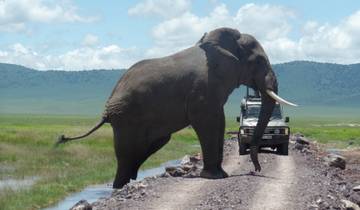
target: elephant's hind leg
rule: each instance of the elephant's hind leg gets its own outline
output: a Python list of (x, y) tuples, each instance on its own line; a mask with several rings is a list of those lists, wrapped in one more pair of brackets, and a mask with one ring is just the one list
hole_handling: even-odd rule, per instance
[(113, 188), (121, 188), (126, 184), (130, 182), (130, 180), (134, 175), (134, 170), (137, 166), (138, 161), (140, 155), (145, 153), (146, 146), (142, 144), (145, 135), (142, 129), (138, 129), (134, 130), (134, 128), (130, 127), (124, 127), (113, 125), (114, 138), (114, 142), (115, 152), (117, 160), (117, 170), (115, 178), (113, 185)]
[[(135, 179), (137, 178), (137, 174), (140, 167), (150, 156), (156, 152), (166, 144), (170, 140), (171, 136), (172, 135), (168, 135), (159, 138), (155, 140), (150, 140), (150, 143), (146, 150), (146, 152), (140, 157), (139, 158), (133, 170), (132, 177), (130, 178)], [(149, 141), (148, 139), (147, 141)]]

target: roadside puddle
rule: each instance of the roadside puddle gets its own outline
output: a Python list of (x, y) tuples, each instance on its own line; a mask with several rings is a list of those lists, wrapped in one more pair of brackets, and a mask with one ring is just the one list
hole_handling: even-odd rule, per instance
[[(58, 210), (69, 209), (75, 204), (79, 201), (84, 199), (85, 200), (90, 203), (94, 202), (100, 198), (106, 197), (110, 196), (113, 190), (112, 187), (112, 183), (105, 183), (107, 184), (93, 185), (89, 186), (80, 192), (72, 194), (65, 198), (65, 199), (54, 206), (44, 209), (45, 210)], [(144, 179), (144, 178), (161, 174), (165, 172), (165, 167), (172, 166), (176, 166), (180, 164), (181, 160), (174, 160), (163, 163), (160, 167), (144, 170), (139, 171), (138, 176), (136, 181), (138, 181)]]

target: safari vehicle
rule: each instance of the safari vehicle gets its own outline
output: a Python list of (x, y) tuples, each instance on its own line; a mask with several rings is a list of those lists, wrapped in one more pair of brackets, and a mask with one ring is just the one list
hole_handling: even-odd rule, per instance
[[(249, 91), (247, 88), (247, 94), (243, 99), (241, 103), (241, 112), (239, 117), (237, 117), (237, 120), (240, 124), (238, 135), (239, 147), (239, 154), (243, 155), (247, 154), (247, 150), (249, 149), (252, 138), (258, 119), (261, 107), (261, 99), (258, 93), (254, 91), (254, 95), (249, 95)], [(287, 124), (289, 121), (289, 117), (283, 118), (282, 112), (282, 108), (277, 101), (275, 107), (269, 122), (265, 130), (261, 141), (259, 147), (269, 147), (276, 150), (277, 153), (283, 155), (288, 155), (288, 149), (289, 141), (290, 129)]]

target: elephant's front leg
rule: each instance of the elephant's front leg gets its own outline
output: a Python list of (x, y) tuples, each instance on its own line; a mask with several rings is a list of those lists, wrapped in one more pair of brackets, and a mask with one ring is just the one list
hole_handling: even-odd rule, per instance
[(225, 128), (224, 115), (223, 108), (215, 106), (213, 107), (208, 107), (204, 109), (196, 109), (196, 112), (191, 114), (190, 120), (192, 125), (196, 132), (200, 141), (201, 146), (203, 155), (204, 167), (200, 175), (201, 177), (205, 178), (216, 179), (228, 177), (227, 173), (223, 170), (221, 165), (222, 161), (223, 150), (224, 126)]

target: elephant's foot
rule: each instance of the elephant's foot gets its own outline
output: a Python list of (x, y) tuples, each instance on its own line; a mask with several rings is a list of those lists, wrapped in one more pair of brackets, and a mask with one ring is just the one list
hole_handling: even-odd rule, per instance
[(221, 167), (220, 169), (225, 179), (226, 178), (230, 176), (226, 173), (228, 172), (225, 172)]
[(137, 178), (137, 173), (138, 172), (134, 173), (133, 174), (131, 177), (132, 180), (136, 180)]
[(123, 168), (119, 167), (116, 174), (115, 179), (113, 183), (113, 188), (118, 189), (122, 188), (125, 185), (130, 182), (130, 178), (134, 175), (130, 173), (132, 171), (127, 168)]
[(126, 179), (115, 179), (113, 183), (113, 188), (115, 189), (119, 189), (123, 187), (125, 185), (130, 182), (130, 178)]
[(221, 168), (222, 169), (211, 170), (203, 169), (200, 174), (200, 177), (210, 179), (218, 179), (227, 178), (228, 176), (228, 174)]

